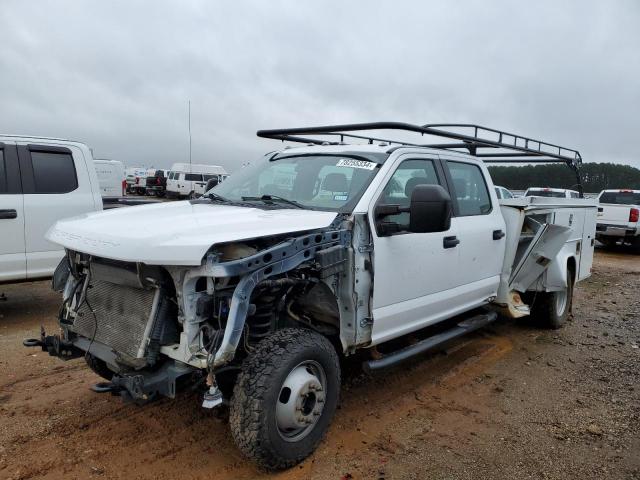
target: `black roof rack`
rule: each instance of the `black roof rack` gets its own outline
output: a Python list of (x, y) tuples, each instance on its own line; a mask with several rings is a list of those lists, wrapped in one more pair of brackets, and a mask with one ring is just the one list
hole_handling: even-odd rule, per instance
[[(256, 133), (259, 137), (317, 145), (330, 144), (342, 144), (347, 139), (367, 140), (371, 145), (374, 141), (385, 142), (391, 145), (425, 147), (458, 151), (462, 150), (489, 163), (540, 163), (559, 162), (567, 164), (576, 174), (578, 190), (582, 193), (580, 170), (582, 159), (580, 153), (576, 150), (495, 129), (473, 124), (435, 124), (417, 125), (399, 122), (373, 122), (364, 123), (266, 130), (260, 130)], [(373, 130), (394, 130), (417, 133), (422, 136), (427, 135), (459, 141), (455, 143), (443, 143), (425, 144), (352, 133)], [(317, 137), (339, 137), (340, 141), (328, 141)]]

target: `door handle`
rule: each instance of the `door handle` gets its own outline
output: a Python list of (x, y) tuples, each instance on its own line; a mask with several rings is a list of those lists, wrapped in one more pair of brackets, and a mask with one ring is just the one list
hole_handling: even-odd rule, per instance
[(493, 240), (498, 240), (504, 237), (505, 235), (505, 233), (501, 230), (494, 230), (493, 233)]
[(17, 211), (14, 209), (0, 209), (0, 219), (13, 219), (17, 218)]
[(449, 236), (443, 238), (443, 248), (447, 249), (456, 247), (460, 242), (460, 240), (455, 236)]

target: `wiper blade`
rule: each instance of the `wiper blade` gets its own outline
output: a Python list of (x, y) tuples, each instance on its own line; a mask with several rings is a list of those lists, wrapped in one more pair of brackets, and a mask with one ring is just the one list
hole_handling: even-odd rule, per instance
[(244, 201), (253, 201), (274, 202), (279, 202), (287, 204), (295, 207), (301, 209), (305, 209), (305, 206), (295, 201), (291, 200), (275, 195), (263, 195), (261, 196), (243, 196), (242, 199)]
[(229, 200), (215, 193), (211, 192), (209, 194), (205, 195), (205, 198), (207, 198), (213, 201), (225, 202), (229, 202)]

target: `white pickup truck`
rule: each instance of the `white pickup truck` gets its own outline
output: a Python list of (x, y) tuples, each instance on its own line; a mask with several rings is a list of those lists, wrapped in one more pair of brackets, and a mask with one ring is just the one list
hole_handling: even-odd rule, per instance
[(130, 200), (114, 195), (113, 188), (104, 188), (113, 181), (102, 182), (95, 168), (103, 169), (115, 182), (114, 188), (121, 191), (122, 180), (119, 173), (114, 177), (113, 172), (121, 172), (120, 162), (94, 160), (90, 148), (80, 142), (52, 138), (5, 135), (0, 134), (0, 283), (11, 283), (34, 280), (51, 277), (56, 267), (65, 253), (63, 247), (45, 238), (46, 231), (59, 220), (119, 206), (151, 203), (147, 200)]
[(598, 197), (599, 204), (596, 231), (596, 239), (606, 246), (613, 246), (618, 242), (629, 243), (635, 247), (640, 248), (640, 190), (622, 189), (613, 189), (609, 190), (603, 190)]
[(51, 276), (64, 254), (64, 250), (61, 246), (46, 239), (44, 234), (59, 219), (76, 216), (89, 212), (103, 210), (101, 192), (91, 152), (87, 146), (78, 142), (49, 138), (0, 135), (0, 283), (32, 280)]
[[(597, 204), (590, 200), (529, 197), (499, 201), (484, 161), (505, 161), (505, 151), (518, 153), (516, 162), (528, 159), (565, 162), (578, 173), (580, 158), (578, 152), (499, 131), (499, 141), (487, 139), (482, 132), (498, 132), (471, 125), (471, 134), (458, 133), (459, 125), (421, 126), (392, 122), (257, 132), (262, 137), (307, 144), (271, 153), (228, 178), (200, 199), (98, 213), (58, 222), (48, 233), (49, 240), (65, 247), (67, 254), (54, 275), (54, 286), (63, 296), (59, 319), (61, 334), (26, 340), (24, 345), (38, 347), (64, 359), (84, 357), (91, 368), (108, 381), (94, 385), (94, 391), (119, 393), (124, 399), (141, 403), (160, 396), (174, 397), (182, 385), (204, 386), (204, 408), (230, 402), (230, 429), (239, 449), (265, 469), (284, 469), (301, 461), (317, 447), (332, 420), (340, 393), (340, 358), (365, 349), (373, 355), (363, 366), (368, 372), (391, 366), (493, 322), (498, 312), (513, 319), (532, 314), (541, 325), (558, 329), (570, 315), (574, 285), (591, 274)], [(379, 129), (407, 131), (459, 141), (432, 146), (393, 141), (352, 133)], [(366, 139), (368, 144), (346, 143)]]

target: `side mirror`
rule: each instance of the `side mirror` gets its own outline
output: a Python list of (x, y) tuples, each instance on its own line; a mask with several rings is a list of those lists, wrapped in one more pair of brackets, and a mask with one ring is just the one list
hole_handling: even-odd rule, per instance
[(450, 228), (452, 212), (452, 202), (449, 194), (441, 185), (417, 185), (412, 192), (409, 212), (410, 216), (409, 231), (415, 233), (443, 232)]
[(205, 192), (218, 185), (218, 183), (219, 183), (217, 178), (212, 178), (207, 181), (205, 189)]

